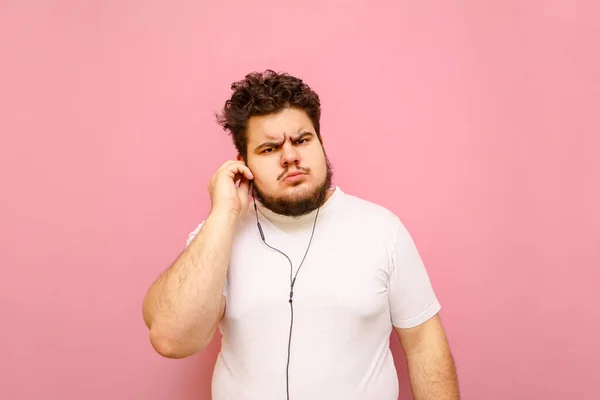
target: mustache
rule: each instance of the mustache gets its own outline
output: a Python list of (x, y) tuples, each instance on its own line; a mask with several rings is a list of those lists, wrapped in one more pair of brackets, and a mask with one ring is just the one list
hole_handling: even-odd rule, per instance
[[(310, 173), (310, 168), (304, 168), (298, 167), (297, 169), (292, 172), (297, 172)], [(280, 180), (284, 178), (289, 172), (289, 170), (287, 169), (279, 176), (278, 176), (277, 180)]]

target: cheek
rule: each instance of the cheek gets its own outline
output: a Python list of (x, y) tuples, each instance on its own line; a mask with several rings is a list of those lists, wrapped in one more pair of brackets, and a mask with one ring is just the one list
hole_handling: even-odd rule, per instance
[(261, 163), (261, 165), (255, 166), (255, 181), (267, 190), (272, 187), (278, 176), (279, 172), (278, 173), (277, 165), (273, 165), (273, 163)]
[(312, 164), (316, 170), (317, 171), (315, 171), (317, 175), (325, 175), (326, 171), (326, 163), (325, 158), (323, 154), (320, 154), (315, 157), (313, 162)]

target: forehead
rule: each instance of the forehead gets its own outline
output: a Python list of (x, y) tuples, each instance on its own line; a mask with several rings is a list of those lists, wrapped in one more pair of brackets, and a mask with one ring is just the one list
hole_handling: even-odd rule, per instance
[(248, 144), (250, 145), (269, 140), (279, 140), (283, 139), (285, 134), (287, 137), (295, 135), (301, 131), (309, 131), (314, 132), (314, 126), (305, 111), (293, 108), (287, 108), (277, 113), (261, 116), (254, 116), (250, 118), (248, 122), (247, 135)]

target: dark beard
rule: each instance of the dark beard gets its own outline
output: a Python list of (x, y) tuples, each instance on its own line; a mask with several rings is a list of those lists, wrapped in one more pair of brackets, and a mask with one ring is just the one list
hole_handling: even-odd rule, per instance
[(307, 195), (305, 195), (301, 198), (279, 198), (267, 196), (263, 193), (253, 183), (252, 188), (253, 196), (267, 208), (275, 213), (288, 216), (298, 217), (309, 213), (323, 205), (326, 199), (328, 189), (331, 187), (333, 172), (329, 161), (326, 154), (325, 157), (327, 170), (324, 182)]

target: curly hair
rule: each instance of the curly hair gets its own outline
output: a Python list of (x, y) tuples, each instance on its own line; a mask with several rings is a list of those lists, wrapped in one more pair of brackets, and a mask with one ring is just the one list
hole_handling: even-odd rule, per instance
[(320, 141), (320, 125), (321, 109), (319, 96), (307, 85), (300, 79), (285, 73), (277, 73), (269, 69), (262, 73), (254, 72), (246, 75), (245, 79), (235, 82), (231, 86), (233, 93), (230, 99), (226, 101), (224, 108), (217, 116), (217, 121), (232, 137), (235, 146), (239, 154), (246, 160), (247, 154), (247, 132), (248, 120), (253, 116), (261, 116), (279, 112), (286, 108), (295, 108), (304, 110), (310, 119), (316, 131), (317, 136)]

